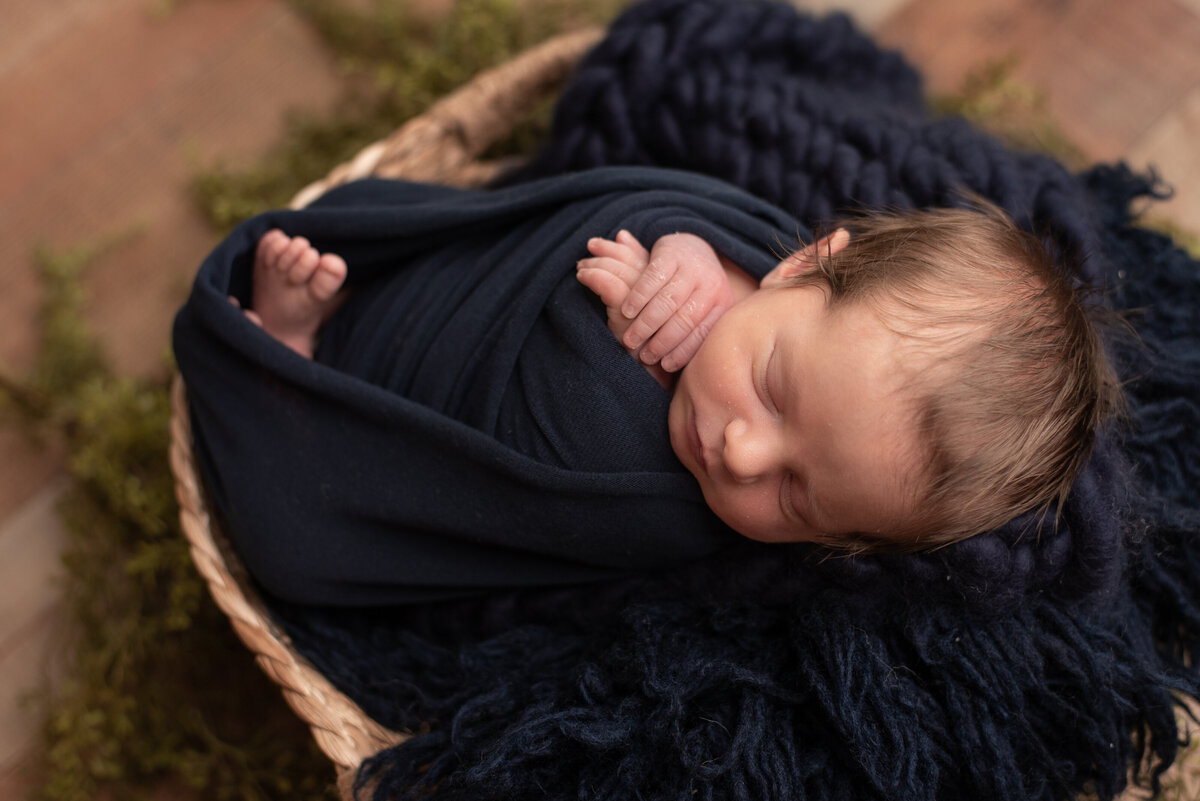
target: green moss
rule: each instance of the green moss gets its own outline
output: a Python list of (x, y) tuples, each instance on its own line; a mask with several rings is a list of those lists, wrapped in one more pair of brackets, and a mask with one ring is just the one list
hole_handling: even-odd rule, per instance
[(986, 62), (970, 72), (959, 91), (930, 99), (934, 112), (958, 114), (997, 136), (1013, 147), (1047, 153), (1074, 169), (1083, 166), (1087, 160), (1081, 149), (1065, 135), (1046, 107), (1044, 94), (1015, 77), (1016, 58), (1008, 58)]
[[(1018, 149), (1042, 152), (1054, 157), (1070, 169), (1081, 170), (1093, 161), (1062, 130), (1047, 108), (1044, 94), (1015, 77), (1016, 59), (1008, 58), (984, 63), (970, 73), (959, 91), (930, 99), (934, 113), (957, 114), (995, 135), (1007, 144)], [(1166, 233), (1193, 256), (1200, 259), (1200, 234), (1164, 217), (1152, 214), (1142, 219), (1142, 224), (1151, 229)]]
[(23, 377), (6, 376), (0, 387), (10, 417), (23, 427), (66, 442), (72, 485), (60, 503), (68, 540), (62, 556), (62, 591), (68, 647), (62, 680), (40, 700), (46, 712), (42, 780), (36, 796), (49, 801), (82, 801), (99, 797), (152, 798), (168, 787), (172, 794), (212, 799), (334, 799), (332, 766), (317, 752), (309, 734), (284, 704), (277, 688), (264, 677), (209, 598), (193, 566), (180, 530), (167, 458), (169, 405), (165, 380), (130, 379), (114, 375), (99, 345), (83, 323), (82, 273), (90, 261), (131, 234), (60, 253), (40, 248), (35, 257), (44, 284), (43, 335), (36, 365)]
[[(406, 12), (403, 0), (381, 0), (352, 4), (322, 0), (291, 0), (291, 7), (315, 28), (334, 54), (344, 75), (346, 92), (329, 115), (295, 114), (283, 141), (249, 169), (236, 170), (217, 164), (195, 176), (191, 192), (203, 214), (221, 231), (257, 213), (286, 205), (294, 194), (372, 142), (382, 138), (482, 70), (502, 62), (559, 31), (607, 21), (624, 3), (617, 0), (459, 0), (452, 13), (432, 20), (418, 18)], [(492, 155), (529, 152), (547, 131), (548, 103), (493, 150)]]

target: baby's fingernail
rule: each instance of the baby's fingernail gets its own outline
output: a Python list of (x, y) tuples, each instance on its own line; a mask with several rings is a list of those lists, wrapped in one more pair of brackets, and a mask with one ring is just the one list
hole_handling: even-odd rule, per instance
[(648, 351), (643, 351), (640, 355), (641, 360), (646, 364), (655, 364), (658, 358), (656, 354)]

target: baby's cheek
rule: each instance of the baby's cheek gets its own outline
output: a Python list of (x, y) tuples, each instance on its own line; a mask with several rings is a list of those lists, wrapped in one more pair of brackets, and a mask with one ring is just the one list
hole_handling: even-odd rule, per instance
[(706, 500), (709, 506), (728, 526), (741, 535), (750, 539), (765, 542), (791, 541), (786, 523), (783, 519), (779, 508), (777, 495), (756, 488), (707, 486), (702, 482)]

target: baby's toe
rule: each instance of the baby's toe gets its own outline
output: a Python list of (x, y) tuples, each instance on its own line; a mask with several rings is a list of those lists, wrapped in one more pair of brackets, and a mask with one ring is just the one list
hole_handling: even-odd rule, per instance
[(314, 300), (321, 302), (329, 300), (341, 289), (347, 274), (347, 267), (345, 261), (339, 256), (335, 254), (326, 254), (320, 257), (309, 284), (309, 291)]
[[(306, 246), (289, 262), (286, 273), (288, 282), (294, 286), (299, 286), (305, 284), (311, 280), (320, 260), (320, 254), (310, 246)], [(292, 255), (290, 246), (288, 256)]]
[(298, 236), (288, 238), (276, 261), (276, 269), (286, 275), (290, 273), (291, 269), (310, 246), (306, 238)]
[(290, 240), (280, 229), (272, 229), (262, 236), (259, 241), (256, 254), (256, 262), (270, 269), (276, 269), (280, 258), (287, 249)]

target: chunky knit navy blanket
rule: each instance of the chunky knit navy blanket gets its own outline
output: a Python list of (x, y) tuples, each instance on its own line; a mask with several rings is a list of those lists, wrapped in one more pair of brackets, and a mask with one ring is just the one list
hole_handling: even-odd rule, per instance
[(1200, 561), (1200, 266), (1164, 236), (1134, 226), (1130, 203), (1157, 193), (1156, 183), (1119, 166), (1101, 166), (1075, 176), (1044, 156), (1013, 152), (957, 118), (931, 118), (922, 105), (919, 76), (896, 55), (881, 51), (840, 16), (816, 21), (780, 4), (710, 0), (652, 0), (626, 11), (562, 96), (548, 149), (511, 182), (603, 165), (654, 164), (707, 173), (740, 185), (814, 225), (846, 206), (949, 204), (960, 185), (996, 200), (1022, 222), (1085, 257), (1083, 278), (1100, 286), (1113, 307), (1130, 310), (1141, 341), (1113, 341), (1132, 403), (1129, 421), (1103, 438), (1056, 530), (1021, 538), (1021, 523), (924, 555), (823, 559), (806, 547), (744, 547), (656, 577), (353, 615), (278, 604), (275, 610), (301, 650), (378, 720), (420, 734), (367, 762), (360, 775), (364, 794), (461, 799), (1066, 799), (1088, 789), (1104, 800), (1123, 790), (1132, 765), (1144, 764), (1153, 780), (1177, 755), (1176, 698), (1199, 693)]

